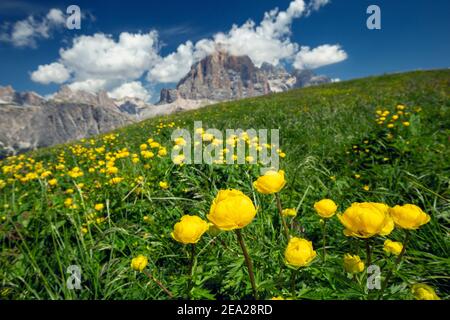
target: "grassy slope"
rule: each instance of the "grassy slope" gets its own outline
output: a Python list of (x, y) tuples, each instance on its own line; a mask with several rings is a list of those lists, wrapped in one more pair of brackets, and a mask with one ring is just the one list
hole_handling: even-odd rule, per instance
[[(411, 298), (407, 285), (417, 282), (426, 282), (436, 287), (441, 296), (448, 297), (448, 235), (449, 202), (450, 70), (398, 74), (368, 78), (296, 90), (284, 93), (220, 104), (189, 112), (149, 120), (117, 131), (121, 135), (113, 148), (126, 147), (138, 153), (139, 145), (151, 136), (169, 146), (171, 129), (163, 128), (158, 136), (155, 132), (157, 124), (173, 121), (180, 127), (192, 127), (193, 121), (202, 120), (205, 128), (280, 128), (281, 148), (287, 155), (280, 165), (286, 172), (288, 183), (281, 195), (284, 207), (300, 207), (299, 214), (291, 223), (295, 233), (309, 238), (321, 254), (321, 225), (311, 206), (319, 199), (329, 197), (336, 201), (342, 211), (355, 201), (375, 201), (389, 204), (416, 203), (432, 216), (432, 222), (415, 232), (400, 272), (393, 277), (388, 294), (391, 298)], [(0, 204), (9, 204), (4, 213), (8, 217), (2, 226), (1, 284), (7, 291), (4, 296), (14, 298), (164, 298), (164, 294), (143, 276), (129, 272), (130, 257), (142, 252), (150, 257), (152, 271), (177, 294), (183, 295), (187, 281), (187, 249), (170, 239), (170, 231), (175, 221), (183, 214), (198, 214), (204, 217), (217, 190), (226, 187), (238, 188), (251, 196), (260, 208), (256, 221), (243, 230), (253, 259), (262, 296), (288, 295), (290, 271), (283, 265), (283, 242), (274, 202), (271, 197), (256, 194), (251, 183), (258, 175), (258, 170), (249, 166), (197, 166), (172, 167), (169, 162), (154, 164), (150, 170), (124, 161), (120, 168), (127, 181), (116, 188), (106, 187), (94, 190), (88, 177), (83, 178), (89, 194), (83, 207), (76, 214), (64, 208), (62, 191), (53, 194), (36, 182), (35, 187), (15, 185), (15, 193), (9, 185), (1, 191)], [(298, 276), (296, 297), (319, 299), (357, 299), (374, 298), (375, 294), (366, 296), (364, 275), (358, 281), (349, 281), (342, 269), (342, 255), (348, 251), (365, 256), (359, 241), (351, 241), (342, 235), (342, 227), (336, 217), (328, 225), (329, 244), (327, 264), (323, 267), (319, 259)], [(223, 233), (213, 242), (208, 234), (197, 246), (205, 248), (198, 257), (197, 281), (193, 297), (240, 298), (250, 295), (246, 272), (232, 233)], [(411, 127), (396, 129), (393, 140), (385, 140), (386, 129), (376, 124), (374, 115), (377, 107), (395, 112), (395, 105), (402, 103), (411, 111), (420, 106), (423, 110), (410, 116)], [(82, 217), (95, 202), (110, 203), (110, 219), (107, 226), (97, 228), (84, 237), (78, 233)], [(87, 290), (76, 292), (64, 289), (65, 266), (75, 263), (81, 265)], [(386, 259), (382, 249), (383, 239), (373, 239), (375, 262), (380, 265), (384, 276), (393, 259)], [(37, 151), (32, 157), (53, 163), (65, 145)], [(148, 182), (142, 195), (127, 196), (133, 188), (132, 181), (137, 175), (144, 175)], [(172, 185), (168, 192), (159, 190), (157, 182), (165, 179)], [(354, 145), (369, 150), (367, 157), (352, 151)], [(150, 225), (142, 223), (142, 217), (149, 214), (156, 220)], [(403, 235), (397, 229), (389, 238), (401, 240)], [(69, 166), (75, 164), (68, 155), (66, 159)], [(28, 213), (23, 227), (23, 212)], [(151, 235), (147, 238), (141, 237), (144, 232)]]

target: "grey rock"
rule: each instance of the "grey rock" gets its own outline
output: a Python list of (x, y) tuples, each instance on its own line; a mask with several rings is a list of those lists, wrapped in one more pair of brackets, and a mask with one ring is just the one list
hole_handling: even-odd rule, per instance
[(207, 100), (220, 101), (231, 100), (262, 95), (274, 92), (282, 92), (290, 89), (331, 82), (329, 78), (325, 76), (317, 76), (310, 70), (296, 70), (289, 72), (281, 65), (275, 66), (268, 63), (263, 63), (260, 68), (256, 67), (248, 56), (233, 56), (221, 51), (219, 51), (206, 57), (192, 66), (187, 75), (180, 80), (175, 89), (161, 89), (160, 98), (158, 105), (170, 104), (179, 99), (194, 100)]
[[(54, 98), (48, 101), (37, 99), (33, 96), (18, 94), (24, 99), (20, 101), (16, 99), (9, 99), (10, 103), (4, 103), (0, 108), (0, 157), (10, 155), (83, 138), (110, 131), (116, 128), (133, 123), (132, 119), (128, 114), (121, 112), (112, 99), (104, 93), (94, 95), (82, 92), (78, 95), (68, 88), (62, 88), (62, 91), (57, 93)], [(11, 96), (11, 89), (2, 91), (2, 101)], [(34, 101), (38, 101), (37, 105), (29, 105)]]

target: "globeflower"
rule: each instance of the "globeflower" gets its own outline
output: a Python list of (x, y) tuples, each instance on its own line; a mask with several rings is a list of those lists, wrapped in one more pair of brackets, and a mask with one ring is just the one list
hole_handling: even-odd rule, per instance
[(361, 203), (354, 203), (341, 215), (338, 214), (338, 218), (345, 228), (344, 233), (347, 236), (352, 236), (360, 238), (368, 238), (377, 235), (387, 235), (391, 233), (394, 227), (393, 221), (388, 212), (389, 207), (387, 205), (380, 203), (365, 202)]
[(295, 208), (286, 208), (288, 209), (283, 209), (282, 211), (282, 215), (286, 217), (288, 216), (295, 217), (297, 214), (297, 212)]
[(395, 224), (400, 228), (414, 230), (427, 223), (430, 221), (430, 216), (423, 212), (421, 208), (415, 205), (411, 204), (406, 204), (402, 206), (398, 205), (394, 207), (389, 209), (389, 212)]
[(165, 181), (160, 181), (159, 184), (160, 188), (164, 189), (168, 189), (169, 188), (169, 184)]
[(317, 213), (323, 218), (330, 218), (336, 213), (337, 207), (333, 200), (327, 199), (322, 199), (314, 204), (314, 207)]
[(208, 223), (197, 216), (189, 215), (184, 215), (180, 220), (180, 221), (175, 224), (173, 231), (171, 235), (175, 240), (184, 244), (189, 244), (189, 243), (193, 244), (198, 242), (203, 234), (207, 231), (209, 227)]
[(284, 170), (275, 171), (271, 171), (267, 171), (264, 175), (259, 177), (253, 184), (257, 191), (263, 194), (269, 194), (278, 193), (285, 186), (286, 182), (284, 175)]
[(393, 254), (397, 256), (401, 253), (403, 248), (403, 244), (400, 242), (395, 242), (388, 239), (384, 242), (384, 246), (383, 248), (385, 252)]
[(292, 237), (289, 242), (285, 251), (285, 260), (288, 265), (295, 267), (304, 267), (311, 263), (316, 256), (316, 251), (313, 250), (312, 242), (301, 238), (296, 237)]
[(438, 297), (433, 288), (425, 284), (416, 284), (412, 286), (412, 292), (416, 299), (419, 300), (440, 300), (439, 295)]
[(345, 254), (344, 256), (344, 260), (343, 262), (345, 271), (351, 273), (359, 273), (363, 271), (364, 269), (364, 263), (360, 258), (358, 255)]
[(229, 189), (231, 190), (220, 190), (213, 202), (211, 206), (209, 214), (207, 216), (208, 220), (212, 222), (219, 229), (228, 231), (242, 228), (249, 224), (252, 221), (256, 214), (256, 209), (251, 199), (239, 190)]
[(138, 256), (132, 259), (131, 263), (131, 267), (133, 270), (142, 272), (148, 264), (148, 258), (142, 255), (138, 255)]

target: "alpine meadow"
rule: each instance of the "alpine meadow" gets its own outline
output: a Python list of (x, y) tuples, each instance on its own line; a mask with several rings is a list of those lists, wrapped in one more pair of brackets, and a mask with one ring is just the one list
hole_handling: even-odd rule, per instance
[[(0, 163), (0, 299), (244, 299), (340, 299), (364, 300), (449, 299), (450, 137), (450, 70), (443, 69), (392, 74), (319, 85), (206, 106), (199, 109), (151, 118), (104, 134), (5, 158)], [(171, 160), (171, 150), (185, 146), (183, 138), (171, 139), (172, 130), (183, 127), (194, 133), (194, 120), (203, 122), (203, 129), (243, 129), (243, 133), (230, 138), (233, 146), (240, 141), (261, 151), (273, 147), (248, 136), (245, 131), (252, 128), (279, 129), (280, 146), (276, 151), (280, 159), (279, 169), (260, 174), (261, 164), (225, 164), (222, 160), (232, 149), (223, 148), (220, 159), (212, 164), (189, 164), (183, 155)], [(201, 131), (204, 146), (224, 142)]]

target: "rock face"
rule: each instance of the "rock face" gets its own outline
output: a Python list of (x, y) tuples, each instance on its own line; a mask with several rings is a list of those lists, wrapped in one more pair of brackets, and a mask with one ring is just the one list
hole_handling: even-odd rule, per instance
[(217, 101), (230, 100), (261, 95), (270, 93), (269, 83), (265, 75), (256, 67), (248, 56), (233, 56), (223, 52), (217, 52), (206, 57), (192, 66), (190, 71), (184, 78), (180, 80), (175, 90), (165, 89), (161, 92), (161, 98), (160, 103), (170, 103), (179, 98), (191, 100), (198, 100), (205, 99)]
[(36, 148), (43, 147), (83, 138), (93, 135), (107, 132), (119, 127), (130, 124), (135, 120), (139, 119), (139, 115), (151, 106), (137, 99), (127, 98), (120, 101), (112, 100), (105, 91), (94, 94), (82, 91), (73, 91), (65, 85), (48, 101), (34, 93), (22, 93), (16, 92), (9, 86), (0, 88), (0, 157), (36, 149)]
[(178, 99), (197, 100), (203, 99), (217, 101), (231, 100), (262, 95), (274, 92), (280, 92), (295, 88), (324, 83), (331, 82), (330, 78), (323, 76), (316, 76), (311, 70), (294, 70), (291, 74), (281, 66), (274, 66), (268, 63), (263, 63), (260, 68), (256, 67), (248, 56), (233, 56), (223, 52), (219, 51), (206, 57), (192, 66), (188, 74), (180, 80), (175, 89), (162, 89), (161, 91), (159, 104), (168, 104), (172, 103)]
[(34, 92), (23, 92), (25, 93), (16, 92), (10, 85), (5, 87), (0, 87), (0, 104), (27, 105), (42, 105), (45, 103), (45, 99), (36, 93)]

